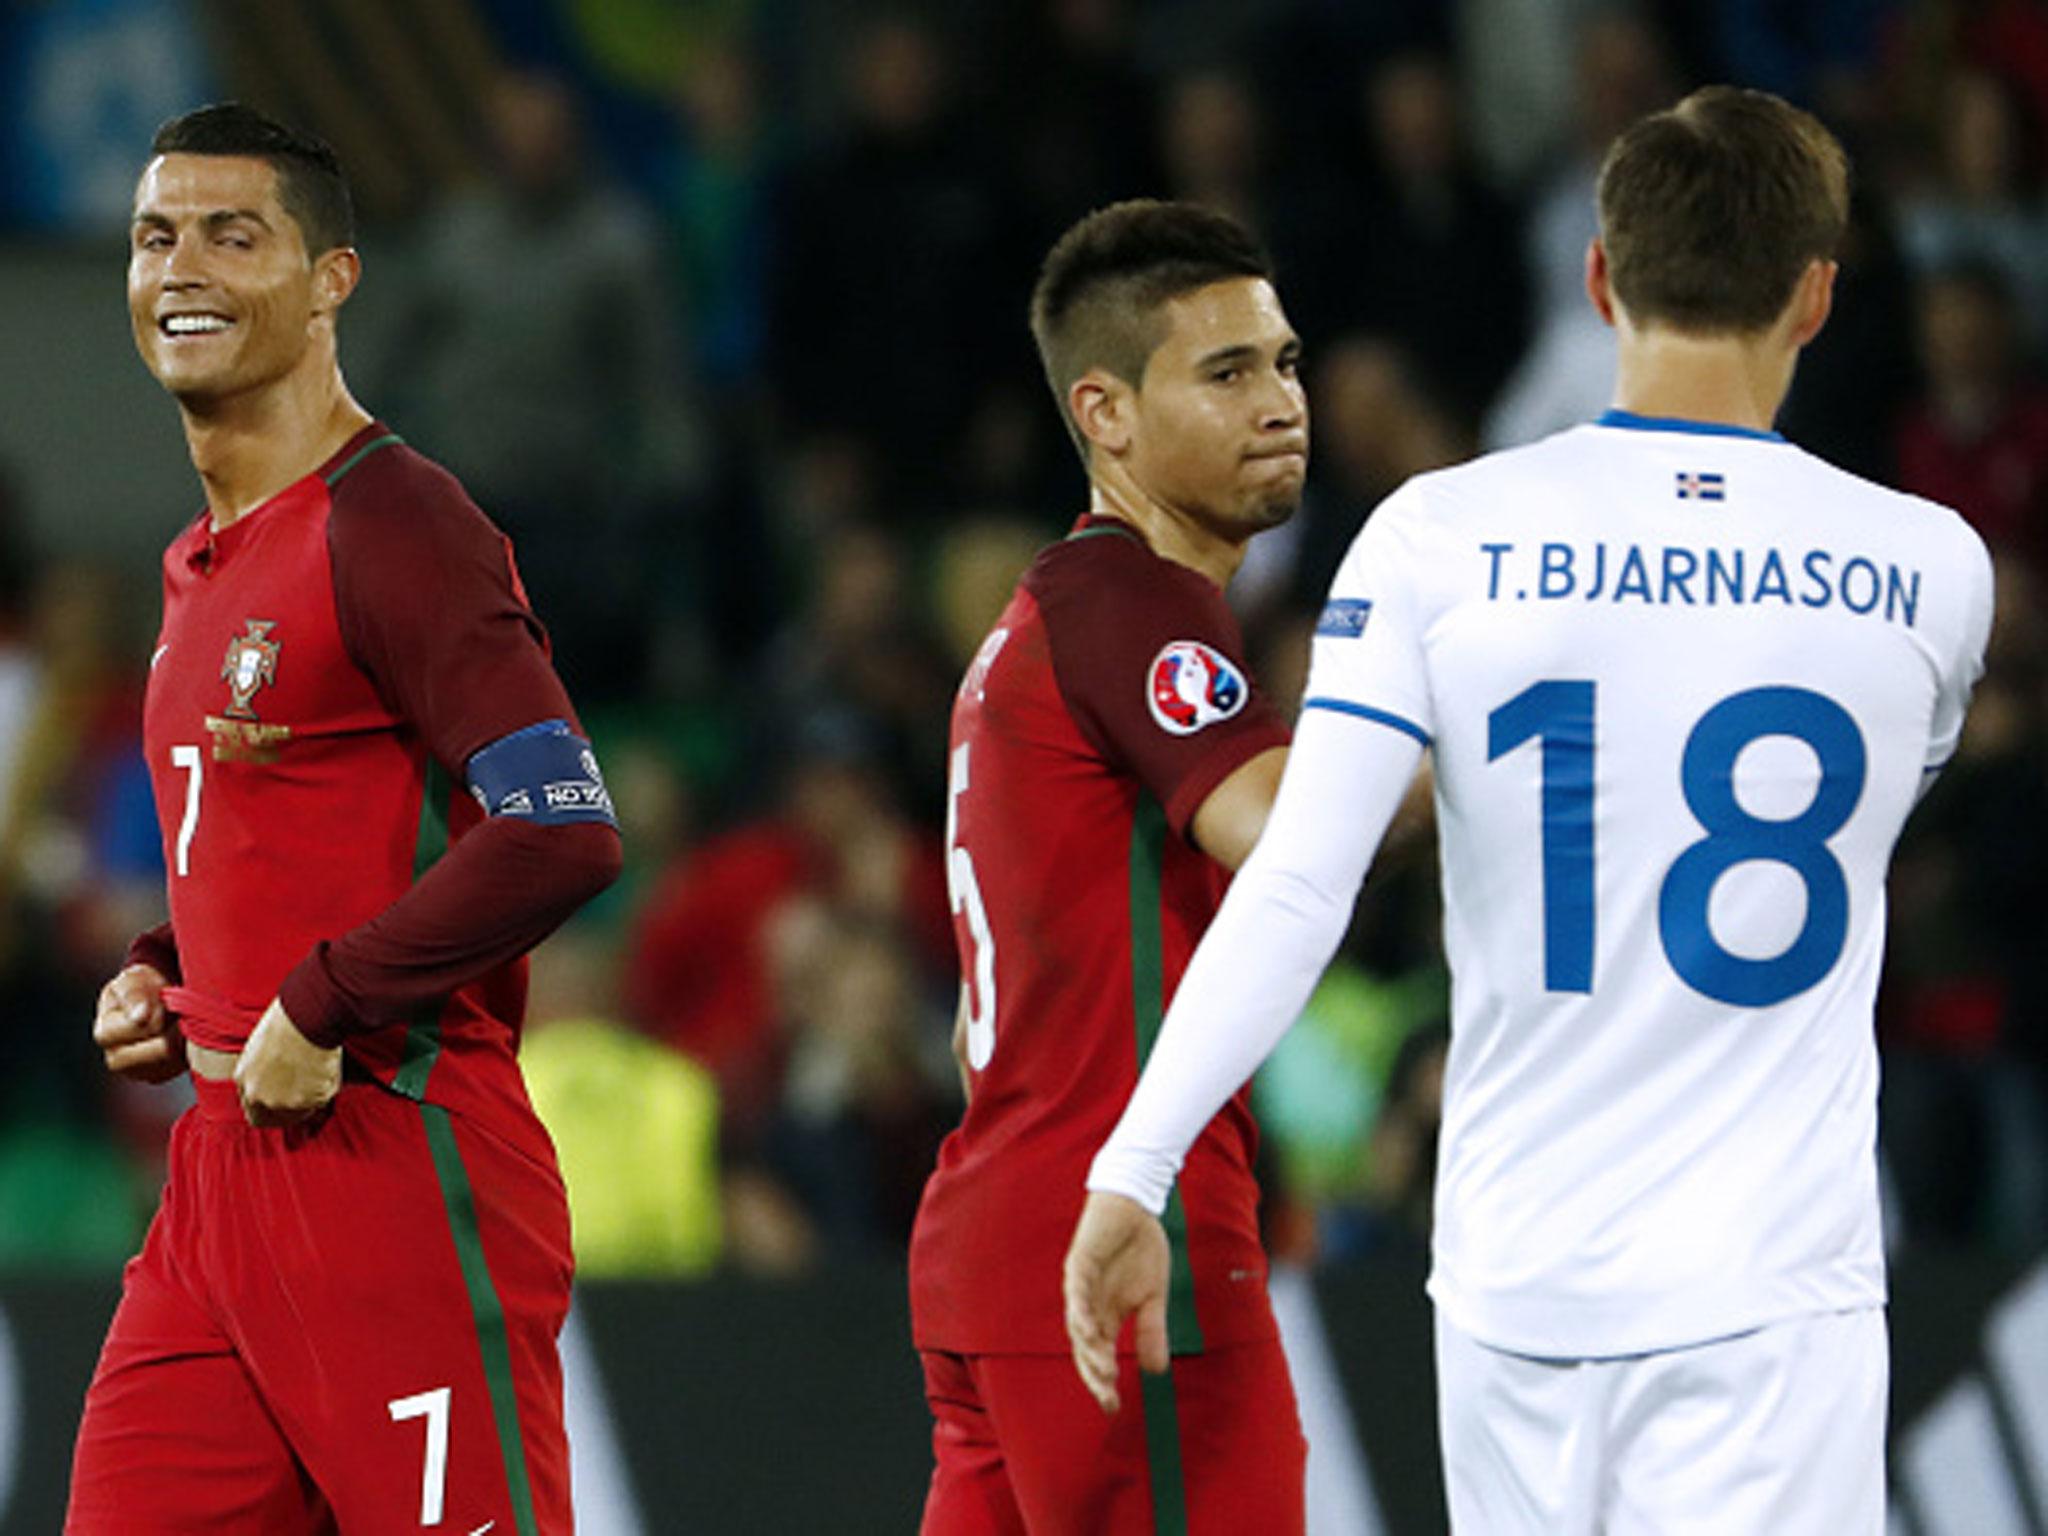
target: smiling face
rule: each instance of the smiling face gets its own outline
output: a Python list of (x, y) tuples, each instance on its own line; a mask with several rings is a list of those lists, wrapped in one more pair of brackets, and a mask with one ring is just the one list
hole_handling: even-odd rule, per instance
[(152, 160), (138, 184), (131, 235), (128, 292), (132, 328), (142, 360), (165, 389), (191, 408), (269, 387), (306, 363), (324, 329), (331, 340), (332, 313), (353, 285), (354, 253), (340, 248), (310, 259), (299, 225), (283, 207), (276, 169), (259, 157), (170, 153)]
[(1165, 302), (1166, 333), (1147, 361), (1140, 385), (1129, 394), (1126, 469), (1147, 496), (1185, 521), (1234, 543), (1287, 520), (1300, 502), (1308, 458), (1308, 411), (1298, 369), (1301, 346), (1270, 283), (1260, 278), (1234, 278), (1202, 286)]

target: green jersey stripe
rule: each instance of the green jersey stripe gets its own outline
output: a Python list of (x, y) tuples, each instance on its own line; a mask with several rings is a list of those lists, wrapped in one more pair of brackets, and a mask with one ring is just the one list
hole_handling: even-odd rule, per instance
[[(1157, 1039), (1165, 1011), (1161, 902), (1167, 824), (1163, 807), (1152, 796), (1141, 794), (1133, 818), (1129, 864), (1130, 919), (1134, 1014), (1137, 1036), (1137, 1060), (1141, 1071)], [(1184, 1206), (1176, 1186), (1161, 1216), (1169, 1242), (1171, 1262), (1168, 1302), (1168, 1338), (1175, 1354), (1198, 1354), (1205, 1348), (1194, 1295)]]
[[(424, 1101), (427, 1085), (441, 1048), (440, 1001), (423, 1005), (404, 1039), (402, 1058), (390, 1084), (395, 1091), (415, 1101)], [(449, 843), (447, 807), (452, 781), (439, 762), (429, 757), (415, 845), (414, 878), (416, 882), (446, 851)]]
[(1121, 537), (1143, 546), (1143, 537), (1134, 529), (1119, 524), (1099, 523), (1087, 528), (1076, 530), (1066, 536), (1066, 541), (1076, 541), (1105, 536)]
[(438, 1019), (439, 1004), (432, 1004), (421, 1012), (427, 1016), (418, 1019), (408, 1028), (403, 1044), (401, 1061), (393, 1076), (391, 1085), (394, 1091), (409, 1099), (423, 1102), (428, 1081), (441, 1050), (441, 1031)]
[(364, 459), (373, 453), (390, 446), (402, 445), (404, 441), (397, 433), (387, 433), (370, 441), (324, 477), (326, 485), (330, 491), (354, 468)]
[(1146, 1434), (1148, 1473), (1153, 1505), (1153, 1536), (1187, 1536), (1188, 1523), (1175, 1385), (1171, 1371), (1157, 1376), (1141, 1371), (1141, 1398)]
[(446, 853), (449, 844), (448, 801), (452, 786), (450, 776), (437, 760), (429, 757), (427, 767), (415, 847), (413, 877), (415, 882)]
[(469, 1300), (504, 1465), (517, 1536), (537, 1536), (503, 1308), (490, 1275), (482, 1245), (472, 1189), (463, 1164), (450, 1114), (438, 1105), (422, 1104), (420, 1109)]

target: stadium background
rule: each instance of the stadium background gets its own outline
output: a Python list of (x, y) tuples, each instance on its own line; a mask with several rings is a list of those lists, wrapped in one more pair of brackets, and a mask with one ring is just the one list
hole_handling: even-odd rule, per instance
[[(2037, 587), (2048, 555), (2048, 7), (2033, 0), (961, 0), (917, 6), (745, 0), (5, 0), (0, 35), (0, 1533), (53, 1529), (83, 1376), (149, 1205), (177, 1092), (105, 1083), (86, 1032), (93, 992), (161, 905), (161, 865), (135, 740), (159, 549), (198, 501), (173, 412), (133, 360), (119, 290), (127, 197), (155, 123), (200, 101), (238, 94), (334, 141), (359, 187), (368, 278), (343, 324), (344, 365), (365, 403), (462, 476), (508, 529), (625, 815), (631, 868), (618, 889), (537, 957), (530, 1072), (570, 1173), (584, 1281), (576, 1344), (587, 1532), (909, 1529), (928, 1460), (902, 1301), (902, 1241), (923, 1169), (958, 1108), (945, 1048), (952, 961), (939, 858), (945, 713), (953, 678), (1023, 562), (1077, 511), (1084, 486), (1036, 375), (1021, 312), (1036, 256), (1072, 216), (1120, 195), (1193, 196), (1246, 216), (1271, 242), (1307, 353), (1317, 450), (1303, 515), (1261, 549), (1232, 590), (1266, 679), (1284, 700), (1298, 690), (1307, 617), (1358, 520), (1406, 474), (1583, 419), (1606, 402), (1605, 342), (1576, 288), (1597, 155), (1616, 125), (1710, 78), (1768, 86), (1824, 114), (1858, 157), (1858, 210), (1835, 320), (1804, 366), (1782, 426), (1839, 463), (1958, 505), (1998, 553), (2002, 619), (1963, 755), (1918, 817), (1893, 871), (1894, 938), (1880, 1020), (1897, 1351), (1894, 1469), (1901, 1532), (2048, 1532), (2048, 1288), (2032, 1266), (2048, 1240), (2047, 668)], [(1444, 993), (1428, 855), (1375, 876), (1340, 964), (1260, 1083), (1272, 1237), (1318, 1421), (1324, 1530), (1438, 1529), (1421, 1273)]]

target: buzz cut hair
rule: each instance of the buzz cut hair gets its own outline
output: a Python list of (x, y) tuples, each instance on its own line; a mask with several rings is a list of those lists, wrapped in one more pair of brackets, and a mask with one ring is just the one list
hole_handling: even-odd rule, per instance
[(1605, 158), (1598, 181), (1599, 222), (1614, 294), (1633, 319), (1691, 334), (1753, 333), (1767, 328), (1782, 314), (1809, 263), (1836, 259), (1849, 220), (1849, 163), (1841, 144), (1816, 118), (1768, 92), (1718, 85), (1698, 89), (1671, 108), (1641, 119), (1619, 135)]
[(1220, 281), (1238, 278), (1273, 279), (1272, 263), (1261, 243), (1241, 223), (1223, 213), (1191, 203), (1141, 199), (1116, 203), (1086, 215), (1062, 235), (1046, 256), (1029, 302), (1029, 323), (1047, 379), (1068, 430), (1086, 463), (1090, 449), (1071, 414), (1069, 396), (1073, 383), (1094, 367), (1134, 387), (1140, 384), (1149, 359), (1167, 332), (1164, 307), (1169, 300)]
[(311, 134), (291, 127), (243, 103), (231, 101), (204, 106), (163, 123), (151, 142), (151, 155), (182, 154), (255, 158), (267, 162), (277, 174), (279, 198), (286, 212), (299, 225), (309, 258), (354, 245), (356, 236), (352, 195), (338, 158), (328, 143)]

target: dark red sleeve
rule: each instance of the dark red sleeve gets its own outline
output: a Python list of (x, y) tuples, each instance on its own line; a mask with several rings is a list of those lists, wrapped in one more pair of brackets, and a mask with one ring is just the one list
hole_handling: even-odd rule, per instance
[(328, 528), (337, 615), (344, 644), (391, 709), (418, 731), (431, 752), (458, 781), (476, 750), (518, 729), (554, 717), (576, 724), (570, 702), (548, 659), (545, 637), (519, 582), (509, 540), (474, 506), (453, 476), (407, 449), (396, 448), (371, 455), (339, 483)]
[(475, 827), (382, 914), (335, 940), (322, 942), (287, 976), (278, 993), (287, 1015), (313, 1043), (333, 1047), (350, 1035), (411, 1021), (418, 1008), (526, 952), (617, 876), (622, 861), (619, 835), (601, 822), (544, 827), (501, 816)]
[[(561, 718), (580, 730), (518, 581), (508, 542), (469, 501), (453, 478), (408, 450), (392, 449), (368, 458), (339, 484), (328, 539), (343, 643), (385, 699), (459, 782), (477, 749), (538, 721)], [(618, 832), (602, 823), (541, 826), (495, 817), (456, 839), (448, 853), (383, 913), (346, 934), (320, 944), (286, 977), (279, 994), (285, 1010), (310, 1040), (332, 1046), (346, 1036), (407, 1021), (417, 1008), (523, 954), (616, 877), (622, 860)]]
[(169, 982), (176, 983), (182, 980), (181, 964), (171, 924), (167, 921), (138, 935), (132, 940), (127, 952), (126, 963), (146, 965), (155, 969)]
[[(1197, 572), (1154, 555), (1131, 535), (1105, 531), (1056, 545), (1026, 577), (1046, 624), (1054, 670), (1063, 697), (1089, 742), (1109, 761), (1131, 773), (1160, 801), (1174, 830), (1186, 837), (1196, 812), (1214, 789), (1251, 758), (1290, 739), (1284, 720), (1252, 683), (1237, 623), (1221, 591)], [(1224, 699), (1183, 722), (1154, 702), (1170, 647), (1182, 663), (1206, 669), (1214, 657), (1224, 664), (1214, 693)], [(1232, 678), (1244, 694), (1232, 705), (1227, 691)]]

